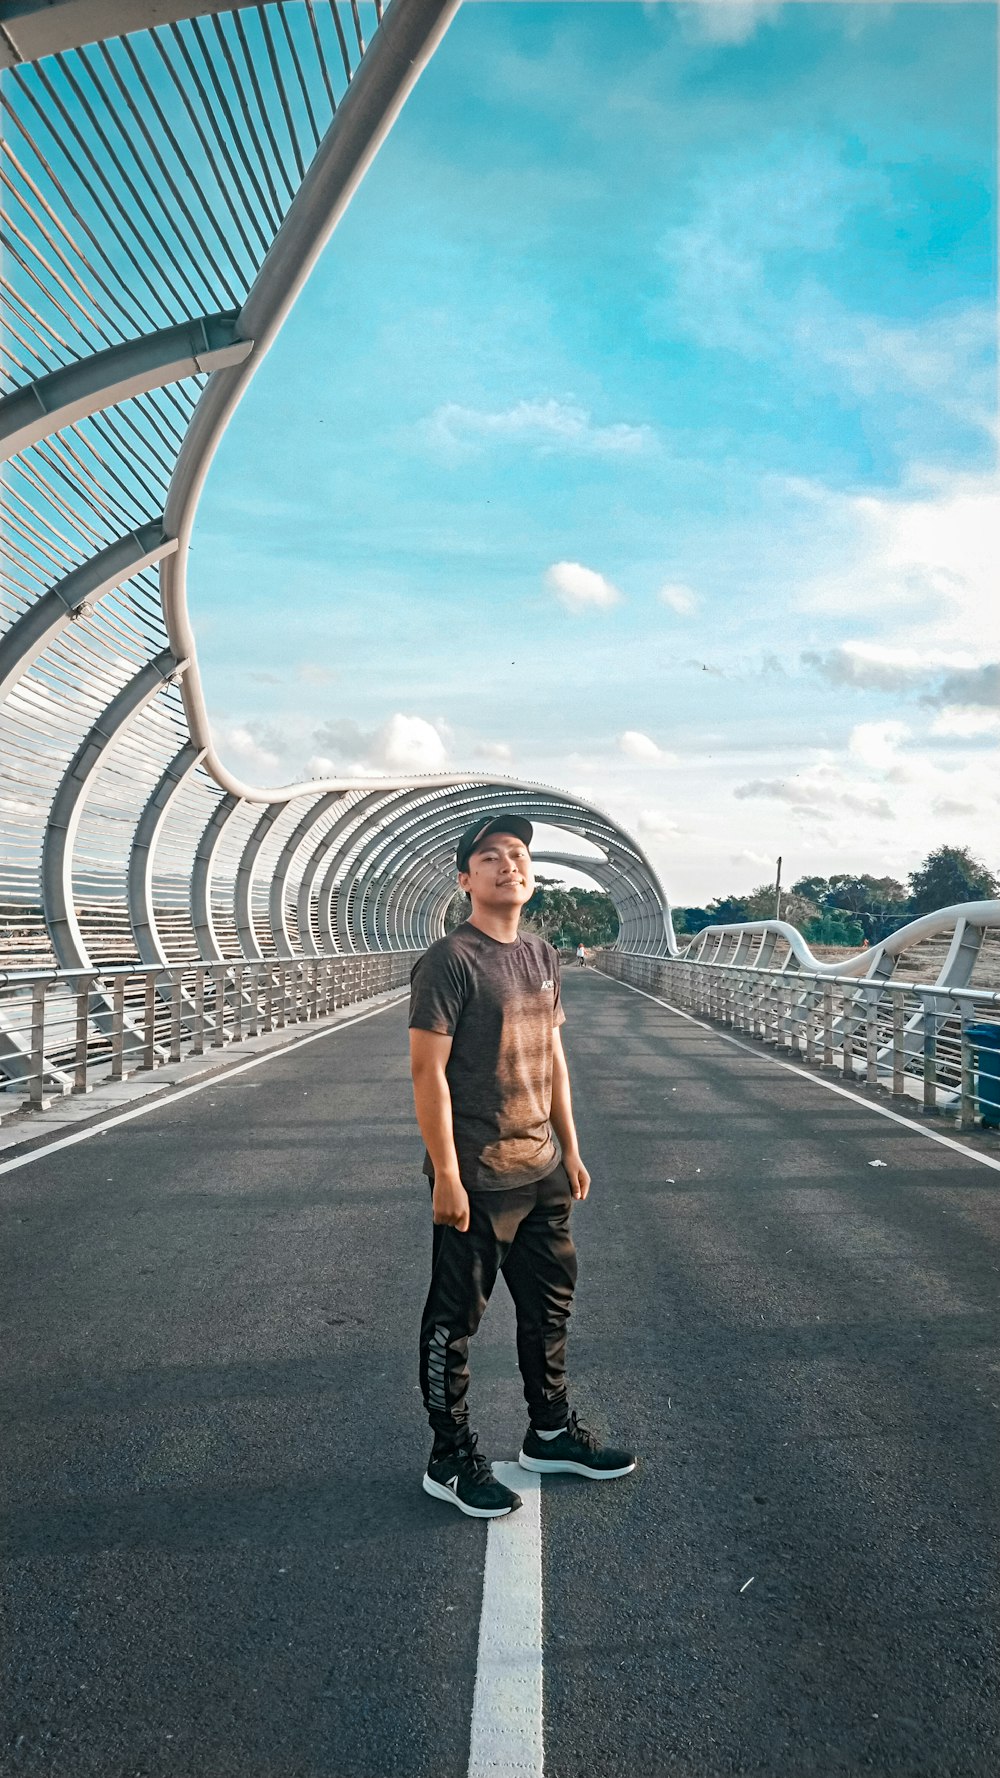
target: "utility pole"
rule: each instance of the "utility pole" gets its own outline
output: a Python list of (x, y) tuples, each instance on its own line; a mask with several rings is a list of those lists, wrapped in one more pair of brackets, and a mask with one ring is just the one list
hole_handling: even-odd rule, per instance
[(775, 895), (776, 899), (775, 908), (775, 919), (780, 919), (781, 901), (781, 883), (782, 859), (780, 855), (777, 860), (777, 865), (775, 889)]

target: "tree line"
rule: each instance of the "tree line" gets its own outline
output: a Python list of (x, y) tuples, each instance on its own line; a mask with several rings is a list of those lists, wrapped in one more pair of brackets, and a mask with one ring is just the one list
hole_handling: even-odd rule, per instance
[[(588, 947), (611, 945), (618, 936), (619, 924), (612, 897), (601, 891), (578, 888), (567, 888), (553, 879), (537, 876), (535, 891), (523, 910), (522, 925), (542, 937), (557, 948), (574, 948), (581, 942)], [(451, 930), (469, 916), (470, 904), (464, 893), (459, 892), (452, 901), (446, 917), (446, 930)]]
[[(829, 877), (810, 875), (801, 877), (781, 894), (781, 918), (798, 927), (809, 942), (859, 946), (866, 941), (874, 944), (916, 917), (954, 903), (996, 898), (998, 891), (997, 877), (966, 848), (942, 845), (930, 853), (909, 877), (906, 885), (892, 877), (840, 872)], [(761, 885), (746, 894), (720, 896), (704, 907), (683, 907), (672, 910), (677, 935), (693, 934), (712, 924), (735, 924), (775, 917), (776, 888), (774, 883)]]

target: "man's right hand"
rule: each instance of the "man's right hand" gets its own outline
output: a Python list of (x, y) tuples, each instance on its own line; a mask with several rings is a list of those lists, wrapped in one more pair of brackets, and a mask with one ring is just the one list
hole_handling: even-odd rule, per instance
[(433, 1193), (433, 1220), (435, 1224), (455, 1227), (460, 1232), (466, 1232), (470, 1225), (470, 1206), (468, 1194), (459, 1177), (438, 1174), (435, 1178)]

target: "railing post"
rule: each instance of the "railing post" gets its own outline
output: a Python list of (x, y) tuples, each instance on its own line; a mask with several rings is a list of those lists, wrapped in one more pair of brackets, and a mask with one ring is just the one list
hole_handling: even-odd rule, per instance
[(309, 1017), (313, 1022), (317, 1021), (320, 1015), (320, 973), (321, 965), (317, 959), (308, 966), (309, 978)]
[(232, 1038), (235, 1044), (241, 1042), (243, 1035), (243, 998), (244, 964), (235, 962), (232, 967), (234, 990), (233, 1007)]
[(77, 977), (75, 988), (75, 1032), (74, 1055), (74, 1078), (72, 1090), (74, 1094), (85, 1094), (89, 1091), (88, 1074), (89, 1052), (89, 1000), (93, 977)]
[(937, 1014), (929, 1008), (927, 1002), (923, 999), (923, 1110), (926, 1115), (935, 1115), (937, 1110)]
[(125, 1079), (124, 1058), (124, 1010), (125, 980), (124, 975), (118, 974), (114, 979), (112, 995), (111, 1068), (111, 1080), (118, 1081)]
[(169, 1059), (172, 1064), (181, 1060), (181, 1047), (183, 972), (180, 968), (171, 972), (170, 1007), (170, 1036)]
[(195, 1056), (201, 1056), (204, 1051), (205, 1007), (205, 979), (207, 972), (207, 965), (199, 963), (196, 967), (194, 994), (194, 1014), (191, 1051)]
[(974, 1052), (968, 1033), (968, 1015), (964, 1004), (960, 1013), (960, 1091), (958, 1125), (961, 1130), (970, 1130), (975, 1126), (976, 1104)]
[(892, 999), (892, 1095), (898, 1097), (905, 1093), (905, 1009), (903, 992), (890, 990)]
[(877, 1061), (878, 1047), (878, 1004), (879, 988), (866, 992), (865, 1034), (866, 1038), (866, 1083), (871, 1086), (877, 1086), (878, 1082)]
[(855, 1020), (854, 1012), (856, 991), (853, 986), (842, 989), (842, 1073), (845, 1078), (854, 1079)]
[(822, 1060), (825, 1067), (832, 1068), (834, 1056), (833, 1033), (834, 1017), (834, 1006), (833, 983), (826, 980), (822, 985), (823, 999), (823, 1051)]
[(211, 1043), (211, 1048), (220, 1049), (225, 1046), (225, 1004), (226, 966), (222, 964), (215, 967), (213, 971), (215, 1028)]
[(144, 1016), (142, 1058), (141, 1066), (145, 1070), (152, 1071), (156, 1065), (156, 1043), (155, 1026), (157, 995), (156, 979), (151, 970), (145, 977), (144, 986)]
[(32, 984), (30, 1052), (29, 1104), (32, 1109), (45, 1110), (52, 1101), (44, 1094), (44, 1073), (45, 1007), (47, 983), (43, 980)]

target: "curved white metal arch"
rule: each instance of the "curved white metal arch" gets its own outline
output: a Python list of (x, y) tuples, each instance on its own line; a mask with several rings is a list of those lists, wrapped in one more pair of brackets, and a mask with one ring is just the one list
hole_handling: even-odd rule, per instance
[(214, 923), (211, 904), (211, 884), (216, 853), (231, 819), (242, 806), (242, 798), (228, 792), (220, 800), (202, 832), (194, 852), (190, 891), (192, 923), (201, 961), (222, 963), (224, 958)]
[[(8, 689), (59, 640), (58, 668), (75, 645), (64, 636), (73, 617), (114, 591), (112, 605), (81, 632), (80, 661), (107, 660), (122, 625), (133, 643), (150, 634), (145, 586), (123, 590), (127, 581), (156, 564), (170, 648), (151, 647), (152, 656), (96, 722), (54, 797), (42, 862), (46, 922), (60, 961), (86, 956), (72, 903), (73, 842), (85, 791), (75, 784), (88, 743), (103, 749), (127, 729), (163, 659), (186, 666), (181, 686), (190, 737), (162, 775), (137, 820), (129, 859), (126, 904), (138, 951), (156, 964), (169, 960), (170, 937), (157, 932), (152, 888), (155, 851), (169, 808), (198, 763), (223, 793), (191, 852), (190, 912), (199, 953), (204, 961), (225, 961), (213, 917), (210, 879), (220, 846), (237, 831), (243, 843), (234, 876), (232, 916), (240, 955), (253, 960), (272, 947), (285, 961), (326, 950), (422, 943), (434, 936), (452, 889), (447, 853), (475, 810), (522, 807), (596, 841), (622, 873), (618, 888), (629, 942), (657, 943), (666, 903), (649, 864), (611, 819), (546, 786), (453, 773), (402, 776), (393, 781), (346, 777), (270, 788), (241, 783), (217, 757), (208, 723), (186, 601), (186, 560), (201, 487), (226, 424), (421, 70), (446, 31), (459, 0), (394, 0), (377, 27), (357, 69), (343, 56), (350, 86), (337, 104), (327, 79), (333, 117), (309, 166), (298, 154), (299, 187), (281, 168), (289, 203), (263, 204), (271, 242), (253, 215), (262, 252), (237, 288), (248, 292), (238, 307), (210, 307), (216, 295), (207, 261), (183, 274), (151, 209), (134, 238), (169, 297), (153, 296), (161, 312), (169, 315), (185, 282), (197, 309), (204, 283), (205, 314), (179, 314), (162, 327), (139, 296), (144, 267), (133, 257), (135, 291), (123, 276), (130, 250), (106, 207), (95, 210), (112, 231), (103, 243), (89, 230), (119, 308), (107, 324), (117, 341), (83, 356), (89, 339), (109, 333), (74, 321), (79, 354), (67, 365), (39, 332), (34, 361), (52, 366), (0, 401), (0, 433), (11, 450), (32, 451), (25, 486), (38, 474), (40, 441), (80, 420), (105, 427), (129, 404), (115, 440), (127, 440), (125, 482), (110, 471), (100, 529), (65, 507), (74, 534), (27, 557), (26, 574), (37, 585), (86, 552), (124, 517), (126, 529), (30, 602), (0, 644), (0, 691)], [(165, 20), (230, 9), (211, 0), (121, 0), (61, 0), (52, 8), (18, 0), (5, 13), (7, 62)], [(128, 529), (136, 502), (129, 477), (141, 420), (153, 455), (133, 459), (144, 475), (166, 446), (172, 459), (189, 408), (168, 383), (205, 372), (208, 377), (174, 461), (164, 501), (158, 492), (151, 515)], [(67, 467), (77, 460), (60, 435), (51, 467), (54, 512), (60, 512)], [(269, 941), (254, 927), (254, 882), (267, 857)], [(142, 67), (129, 50), (135, 90), (118, 86), (144, 136)], [(48, 77), (22, 83), (21, 70), (12, 83), (35, 115)], [(293, 823), (272, 866), (265, 842), (285, 810)], [(286, 900), (288, 880), (299, 864), (297, 936)], [(249, 836), (229, 825), (250, 803), (261, 811)], [(27, 749), (36, 744), (40, 688)], [(177, 67), (183, 73), (184, 43), (176, 32)]]
[(458, 9), (459, 0), (394, 0), (384, 17), (269, 250), (236, 322), (236, 332), (254, 344), (240, 364), (216, 371), (202, 395), (180, 451), (164, 510), (165, 529), (178, 538), (179, 550), (159, 567), (164, 611), (171, 645), (193, 663), (184, 687), (185, 707), (192, 738), (206, 749), (206, 766), (224, 789), (252, 801), (286, 801), (301, 793), (320, 793), (340, 786), (324, 780), (264, 790), (238, 781), (216, 753), (197, 665), (196, 645), (186, 602), (186, 570), (194, 519), (208, 469), (234, 411), (424, 66), (433, 54)]
[(42, 894), (44, 915), (59, 964), (65, 968), (92, 968), (75, 909), (72, 884), (73, 846), (85, 803), (96, 776), (111, 749), (118, 743), (134, 718), (160, 693), (165, 685), (175, 683), (186, 666), (168, 650), (144, 666), (117, 694), (80, 744), (57, 789), (45, 831), (42, 855)]
[(242, 363), (253, 350), (253, 340), (239, 334), (236, 313), (221, 313), (192, 319), (93, 354), (22, 386), (0, 400), (0, 460), (4, 460), (88, 416), (172, 382)]
[(153, 896), (153, 877), (156, 844), (170, 810), (171, 803), (203, 758), (203, 751), (190, 742), (184, 745), (169, 763), (142, 811), (136, 828), (127, 869), (127, 899), (131, 928), (138, 953), (143, 963), (166, 966), (169, 961), (157, 928)]
[(0, 702), (5, 698), (26, 671), (62, 630), (113, 589), (176, 549), (176, 540), (164, 537), (161, 519), (154, 520), (115, 541), (51, 586), (48, 591), (25, 610), (0, 639)]

